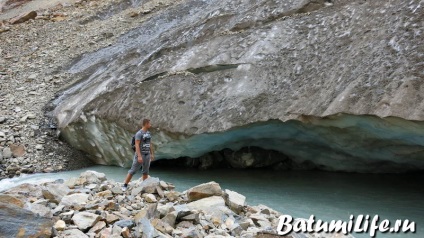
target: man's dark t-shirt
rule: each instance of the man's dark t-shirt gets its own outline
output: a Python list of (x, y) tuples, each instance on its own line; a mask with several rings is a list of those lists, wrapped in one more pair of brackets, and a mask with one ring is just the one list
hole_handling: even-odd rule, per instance
[(136, 134), (135, 136), (135, 140), (140, 140), (140, 152), (144, 154), (150, 153), (150, 152), (151, 135), (149, 131), (144, 132), (143, 130), (139, 130)]

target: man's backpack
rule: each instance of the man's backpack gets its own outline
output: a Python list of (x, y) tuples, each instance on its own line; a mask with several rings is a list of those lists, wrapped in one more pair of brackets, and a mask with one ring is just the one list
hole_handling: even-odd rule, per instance
[(131, 147), (133, 151), (136, 151), (135, 146), (135, 134), (132, 138), (131, 143)]

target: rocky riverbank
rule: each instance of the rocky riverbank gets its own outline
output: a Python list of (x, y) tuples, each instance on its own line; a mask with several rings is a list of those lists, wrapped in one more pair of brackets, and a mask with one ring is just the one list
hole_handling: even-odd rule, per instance
[[(107, 180), (105, 174), (92, 171), (86, 171), (77, 178), (72, 178), (66, 181), (59, 180), (38, 185), (23, 184), (0, 194), (0, 234), (9, 237), (122, 237), (126, 238), (133, 237), (256, 237), (266, 234), (270, 236), (275, 234), (280, 213), (264, 205), (252, 206), (247, 205), (245, 196), (233, 191), (221, 188), (219, 184), (212, 182), (201, 184), (182, 192), (176, 191), (173, 185), (153, 177), (143, 181), (138, 180), (131, 182), (127, 191), (122, 191), (120, 183)], [(324, 237), (343, 237), (338, 234), (324, 234)], [(304, 237), (315, 237), (310, 234), (300, 234)]]

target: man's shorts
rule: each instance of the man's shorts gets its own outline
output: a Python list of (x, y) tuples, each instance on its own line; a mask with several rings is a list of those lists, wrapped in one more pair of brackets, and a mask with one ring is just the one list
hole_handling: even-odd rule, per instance
[(142, 155), (143, 162), (141, 163), (138, 162), (138, 157), (136, 153), (135, 153), (133, 158), (133, 162), (131, 168), (128, 172), (129, 174), (134, 175), (141, 167), (142, 169), (142, 174), (147, 174), (149, 173), (150, 163), (150, 153), (144, 154), (142, 152), (141, 156)]

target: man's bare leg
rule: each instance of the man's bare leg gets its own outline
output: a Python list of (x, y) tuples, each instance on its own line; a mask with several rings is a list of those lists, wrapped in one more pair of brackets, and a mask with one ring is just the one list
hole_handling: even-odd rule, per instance
[(148, 178), (148, 174), (143, 174), (142, 178), (143, 180), (143, 181), (147, 179)]
[(124, 184), (128, 184), (131, 180), (133, 175), (129, 173), (128, 173), (125, 179)]

